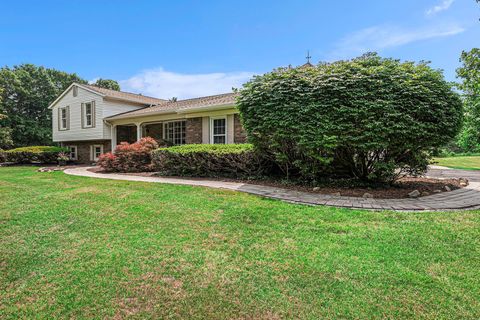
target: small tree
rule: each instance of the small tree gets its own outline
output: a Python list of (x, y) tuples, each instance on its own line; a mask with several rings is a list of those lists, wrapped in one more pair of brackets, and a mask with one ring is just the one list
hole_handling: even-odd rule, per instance
[(109, 79), (105, 79), (99, 78), (94, 84), (94, 85), (99, 87), (113, 90), (118, 91), (120, 91), (120, 86), (117, 81)]
[(430, 151), (448, 142), (458, 133), (462, 120), (462, 104), (458, 95), (444, 79), (442, 73), (429, 67), (427, 63), (402, 62), (392, 59), (384, 59), (374, 54), (368, 54), (353, 60), (322, 64), (307, 68), (282, 68), (254, 78), (246, 84), (240, 92), (238, 104), (244, 126), (252, 143), (263, 152), (270, 155), (288, 177), (293, 175), (314, 180), (323, 174), (346, 175), (369, 181), (393, 181), (403, 174), (420, 174), (426, 170)]

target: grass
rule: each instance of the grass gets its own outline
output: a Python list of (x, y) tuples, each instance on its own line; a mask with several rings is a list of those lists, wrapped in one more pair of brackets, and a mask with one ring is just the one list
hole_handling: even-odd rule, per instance
[(0, 168), (0, 319), (105, 318), (270, 319), (285, 318), (317, 319), (322, 318), (371, 318), (480, 319), (480, 211), (434, 213), (376, 212), (296, 205), (234, 192), (195, 187), (103, 180), (70, 176), (60, 172), (38, 173), (31, 167)]
[(455, 157), (437, 158), (434, 159), (436, 165), (442, 166), (459, 169), (474, 170), (480, 170), (480, 156), (453, 156)]

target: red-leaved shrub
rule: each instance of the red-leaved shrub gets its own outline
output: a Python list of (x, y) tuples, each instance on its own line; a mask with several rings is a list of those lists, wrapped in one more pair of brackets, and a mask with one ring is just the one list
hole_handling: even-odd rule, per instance
[(143, 172), (152, 171), (152, 151), (158, 148), (158, 143), (152, 137), (147, 137), (141, 139), (137, 142), (131, 144), (124, 142), (117, 146), (113, 152), (114, 153), (108, 153), (101, 155), (97, 163), (105, 172)]

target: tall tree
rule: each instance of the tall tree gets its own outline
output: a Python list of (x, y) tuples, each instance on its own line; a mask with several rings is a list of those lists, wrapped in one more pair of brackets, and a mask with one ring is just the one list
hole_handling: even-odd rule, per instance
[(0, 68), (0, 112), (7, 116), (0, 121), (0, 126), (11, 129), (14, 146), (41, 145), (47, 145), (52, 143), (51, 138), (52, 125), (51, 122), (51, 113), (47, 106), (52, 102), (73, 82), (85, 83), (87, 82), (74, 73), (72, 74), (31, 64), (23, 64), (12, 67), (4, 67)]
[[(12, 139), (11, 138), (11, 129), (0, 125), (0, 150), (9, 148), (13, 143)], [(0, 115), (0, 120), (4, 119), (7, 117), (5, 115), (1, 114)]]
[(462, 52), (460, 59), (463, 65), (457, 69), (457, 76), (463, 80), (459, 85), (459, 87), (463, 92), (463, 97), (465, 112), (465, 121), (463, 129), (460, 135), (459, 142), (460, 146), (466, 151), (473, 151), (478, 152), (480, 149), (480, 48), (473, 48), (472, 50)]
[(109, 79), (105, 79), (99, 78), (94, 84), (94, 85), (99, 87), (113, 90), (118, 91), (120, 91), (120, 86), (117, 81)]

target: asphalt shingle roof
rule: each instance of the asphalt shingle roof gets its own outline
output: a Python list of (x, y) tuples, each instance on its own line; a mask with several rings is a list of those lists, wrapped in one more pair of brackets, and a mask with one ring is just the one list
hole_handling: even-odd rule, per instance
[(168, 111), (175, 112), (182, 110), (194, 109), (196, 108), (217, 106), (234, 104), (236, 100), (238, 93), (226, 93), (217, 95), (201, 97), (197, 98), (181, 100), (174, 102), (167, 101), (163, 101), (151, 107), (141, 109), (116, 115), (106, 118), (109, 119), (121, 119), (133, 117), (145, 116), (168, 112)]
[(84, 86), (92, 90), (102, 94), (108, 97), (125, 100), (145, 104), (155, 105), (161, 103), (167, 102), (167, 100), (146, 96), (140, 94), (136, 94), (127, 92), (119, 91), (103, 88), (92, 85), (88, 85), (82, 84)]

